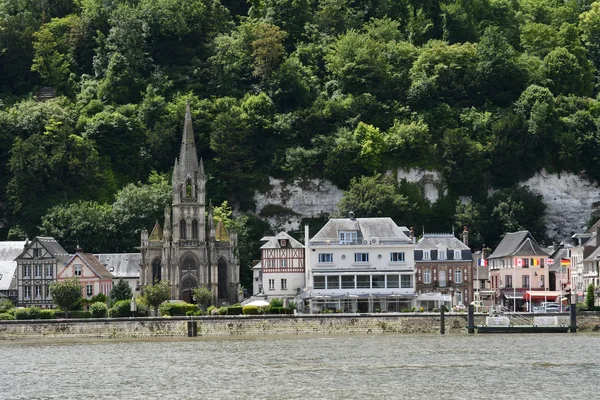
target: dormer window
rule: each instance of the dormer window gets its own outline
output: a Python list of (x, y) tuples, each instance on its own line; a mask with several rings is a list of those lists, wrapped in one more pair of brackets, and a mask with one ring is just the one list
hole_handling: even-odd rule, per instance
[(423, 250), (423, 260), (430, 260), (431, 258), (430, 254), (430, 250)]
[(462, 259), (461, 250), (459, 249), (455, 249), (454, 252), (454, 260), (460, 260)]
[(284, 248), (285, 247), (287, 246), (287, 240), (285, 239), (280, 239), (279, 241), (280, 247)]
[(442, 249), (438, 249), (438, 260), (446, 260), (447, 258), (447, 250), (444, 248), (440, 248)]
[(357, 241), (357, 232), (355, 231), (340, 231), (339, 234), (339, 243), (341, 244), (345, 244), (356, 243)]

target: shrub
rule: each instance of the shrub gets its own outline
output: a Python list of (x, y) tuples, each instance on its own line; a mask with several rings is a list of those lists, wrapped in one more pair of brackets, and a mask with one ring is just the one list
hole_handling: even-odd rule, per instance
[(99, 293), (91, 298), (89, 301), (90, 304), (93, 304), (99, 302), (107, 304), (108, 298), (105, 294), (101, 293)]
[(29, 308), (29, 315), (30, 319), (40, 319), (41, 311), (42, 310), (38, 307), (37, 307), (34, 306)]
[(17, 309), (17, 311), (15, 313), (15, 319), (18, 320), (26, 320), (31, 319), (30, 314), (30, 312), (28, 308), (24, 308), (22, 309)]
[(59, 309), (56, 309), (54, 313), (54, 318), (57, 319), (62, 319), (66, 318), (66, 313), (63, 311)]
[(12, 314), (6, 313), (0, 313), (0, 320), (15, 320), (15, 318)]
[(433, 308), (433, 310), (431, 311), (435, 312), (439, 312), (439, 309), (437, 308)]
[(194, 312), (198, 309), (196, 305), (183, 302), (173, 303), (167, 302), (163, 302), (159, 307), (159, 314), (162, 316), (183, 316), (187, 315), (187, 312), (190, 311)]
[(198, 310), (194, 312), (194, 316), (202, 316), (203, 314), (202, 310), (198, 309)]
[(270, 308), (269, 306), (267, 313), (272, 314), (291, 314), (293, 311), (287, 308), (281, 307), (275, 307), (271, 306)]
[(14, 304), (8, 299), (4, 299), (0, 301), (0, 313), (4, 313), (8, 311), (9, 310), (14, 309)]
[(227, 307), (220, 307), (218, 310), (218, 315), (227, 315), (227, 309), (228, 311)]
[(415, 312), (416, 311), (416, 307), (412, 307), (410, 310), (410, 312)]
[(213, 315), (213, 311), (216, 310), (216, 307), (211, 305), (212, 306), (209, 306), (206, 310), (206, 315)]
[(89, 311), (85, 311), (75, 310), (70, 313), (71, 318), (79, 319), (86, 318), (90, 318), (92, 317), (92, 313)]
[(108, 313), (108, 308), (105, 302), (97, 301), (99, 302), (94, 302), (90, 307), (90, 311), (92, 315), (93, 318), (106, 318)]
[(130, 304), (130, 300), (119, 300), (118, 302), (117, 300), (109, 310), (109, 317), (111, 318), (126, 317), (130, 317), (131, 315)]
[(240, 304), (240, 306), (231, 306), (227, 308), (227, 315), (242, 315), (243, 313), (243, 308)]
[(288, 304), (288, 308), (289, 310), (293, 310), (297, 309), (297, 305), (294, 301), (290, 301)]
[(49, 309), (42, 309), (40, 312), (40, 319), (54, 319), (55, 317), (55, 310)]
[(270, 301), (270, 306), (273, 307), (283, 307), (283, 301), (281, 299), (275, 298)]
[(259, 307), (257, 306), (244, 306), (243, 309), (243, 314), (246, 315), (258, 315), (259, 313)]

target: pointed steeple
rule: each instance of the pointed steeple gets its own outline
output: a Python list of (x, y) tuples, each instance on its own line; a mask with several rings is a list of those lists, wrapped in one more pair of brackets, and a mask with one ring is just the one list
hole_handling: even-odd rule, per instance
[(149, 241), (161, 241), (163, 237), (162, 230), (162, 229), (157, 220), (152, 231), (149, 237)]
[(188, 172), (192, 173), (198, 171), (199, 166), (192, 124), (191, 109), (189, 103), (186, 103), (186, 109), (185, 120), (179, 159), (178, 160), (180, 176), (184, 177)]
[(219, 221), (216, 228), (215, 237), (217, 241), (229, 241), (230, 239), (223, 222), (224, 221), (220, 220)]

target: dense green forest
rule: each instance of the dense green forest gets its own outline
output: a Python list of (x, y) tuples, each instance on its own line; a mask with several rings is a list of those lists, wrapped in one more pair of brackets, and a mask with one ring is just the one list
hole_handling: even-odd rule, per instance
[[(84, 240), (89, 251), (127, 251), (137, 244), (139, 230), (162, 218), (162, 208), (169, 200), (169, 173), (178, 150), (186, 101), (192, 106), (196, 139), (209, 176), (207, 190), (215, 205), (226, 200), (242, 213), (253, 209), (253, 192), (267, 189), (270, 176), (290, 181), (324, 177), (347, 191), (339, 210), (353, 209), (359, 216), (390, 215), (403, 224), (437, 231), (469, 225), (473, 246), (497, 243), (503, 232), (525, 228), (544, 241), (543, 201), (517, 184), (538, 171), (583, 173), (592, 181), (600, 180), (600, 103), (596, 100), (600, 57), (600, 2), (535, 0), (99, 0), (0, 0), (0, 220), (5, 221), (1, 237), (52, 233), (68, 247)], [(386, 175), (386, 171), (420, 166), (442, 172), (448, 194), (433, 205), (426, 201), (418, 187)], [(245, 215), (248, 245), (267, 229), (258, 216)], [(35, 97), (41, 87), (56, 88), (56, 98), (41, 102)]]

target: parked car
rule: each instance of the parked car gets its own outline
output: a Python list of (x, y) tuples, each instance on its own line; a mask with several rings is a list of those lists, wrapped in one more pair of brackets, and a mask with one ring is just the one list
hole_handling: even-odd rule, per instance
[(560, 313), (561, 311), (560, 304), (556, 303), (544, 302), (538, 306), (534, 306), (533, 309), (533, 313)]
[(453, 307), (453, 311), (457, 312), (462, 311), (466, 311), (467, 307), (462, 303), (460, 303)]

